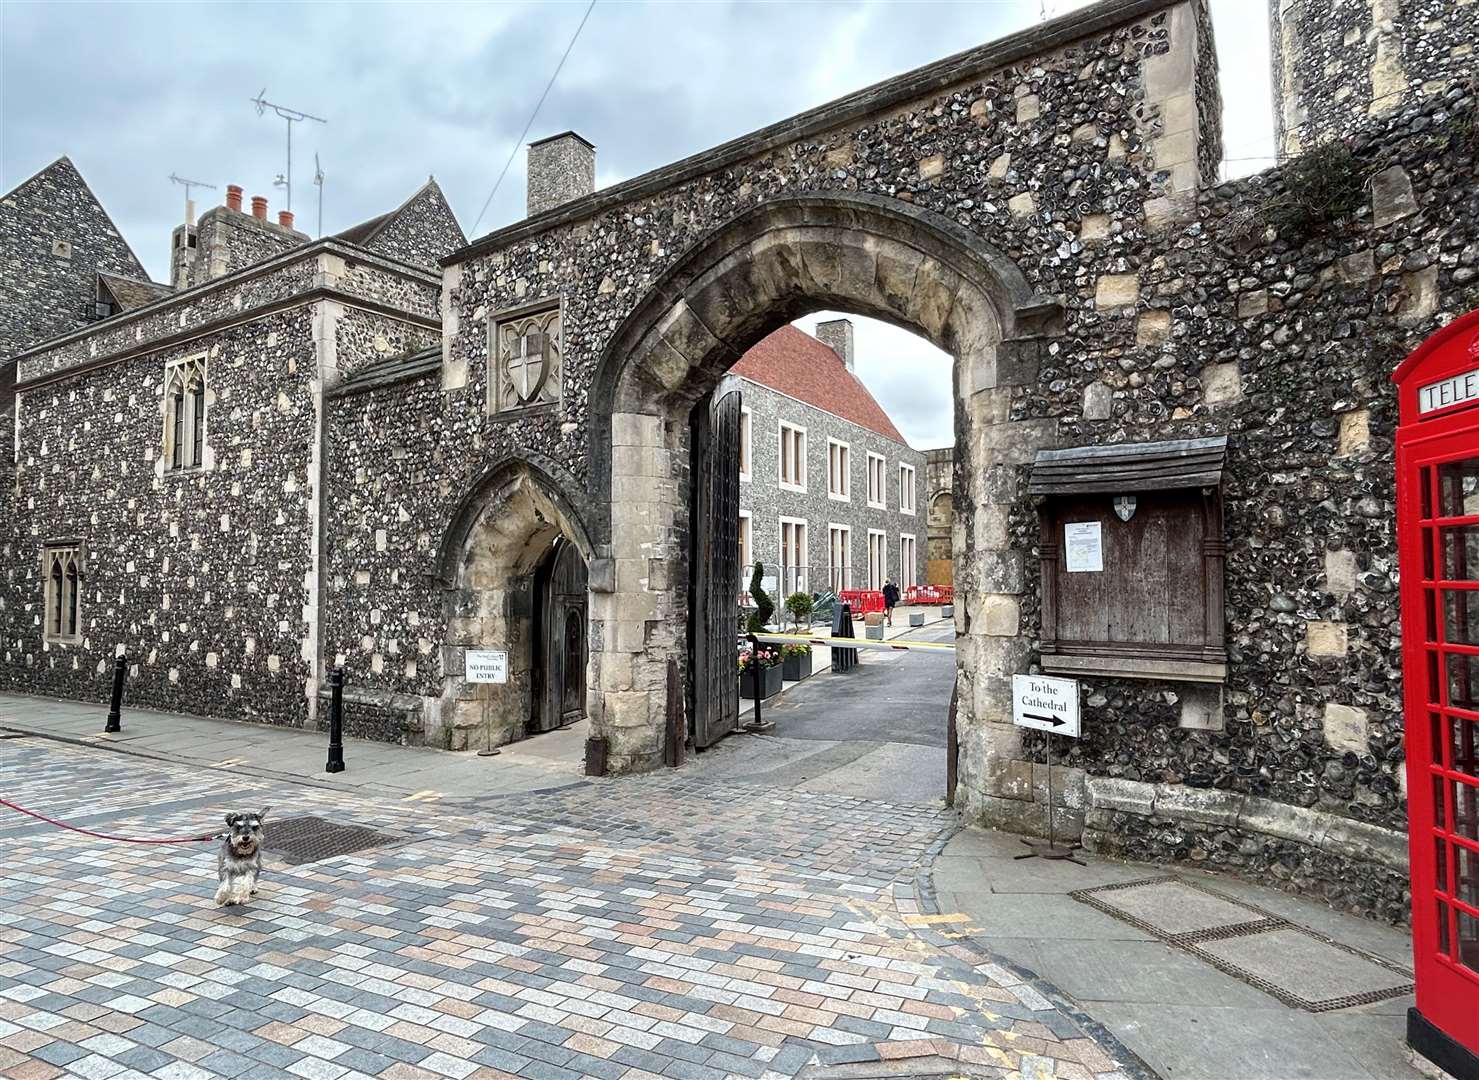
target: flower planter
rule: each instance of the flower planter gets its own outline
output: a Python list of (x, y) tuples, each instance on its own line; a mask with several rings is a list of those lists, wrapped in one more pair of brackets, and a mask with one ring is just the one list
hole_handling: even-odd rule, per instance
[(799, 681), (808, 677), (812, 674), (813, 666), (813, 658), (809, 649), (803, 654), (784, 657), (782, 668), (785, 681)]
[[(769, 698), (779, 693), (782, 688), (783, 673), (781, 664), (760, 669), (761, 700)], [(753, 677), (749, 671), (739, 674), (738, 682), (740, 700), (753, 700), (755, 692)]]

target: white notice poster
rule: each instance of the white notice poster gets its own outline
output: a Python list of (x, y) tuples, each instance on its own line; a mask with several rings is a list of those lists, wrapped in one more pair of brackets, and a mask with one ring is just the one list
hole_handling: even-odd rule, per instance
[(1069, 522), (1064, 525), (1064, 543), (1066, 570), (1070, 572), (1103, 572), (1103, 556), (1101, 522)]
[(507, 652), (503, 650), (476, 650), (468, 649), (465, 655), (465, 677), (467, 682), (502, 684), (507, 682)]

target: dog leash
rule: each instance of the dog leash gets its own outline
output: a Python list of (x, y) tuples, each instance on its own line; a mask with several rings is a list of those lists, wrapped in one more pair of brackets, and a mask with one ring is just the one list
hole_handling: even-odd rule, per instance
[(129, 838), (100, 833), (53, 819), (4, 799), (0, 797), (0, 804), (13, 810), (51, 825), (95, 838), (116, 842), (151, 845), (202, 842), (214, 840), (222, 836), (221, 832), (182, 838), (152, 839)]

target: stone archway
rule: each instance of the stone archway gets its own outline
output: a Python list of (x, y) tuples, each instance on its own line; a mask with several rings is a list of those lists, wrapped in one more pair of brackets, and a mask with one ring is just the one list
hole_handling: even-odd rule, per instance
[(609, 539), (613, 570), (607, 591), (592, 597), (592, 732), (609, 738), (609, 762), (616, 771), (649, 768), (661, 759), (664, 670), (670, 656), (686, 665), (688, 491), (686, 486), (688, 413), (748, 347), (779, 326), (818, 309), (844, 310), (905, 326), (954, 356), (956, 453), (963, 458), (953, 502), (966, 541), (955, 554), (961, 743), (961, 790), (989, 799), (994, 777), (1021, 753), (1010, 719), (1010, 676), (1025, 667), (1030, 645), (1017, 634), (1017, 595), (1022, 591), (1026, 561), (1010, 544), (1007, 520), (1016, 491), (1017, 468), (1056, 437), (1054, 421), (1012, 420), (1012, 403), (1035, 383), (1045, 339), (1061, 333), (1061, 303), (1032, 293), (1018, 267), (977, 237), (937, 214), (891, 199), (842, 192), (777, 198), (744, 212), (697, 244), (649, 293), (615, 335), (598, 368), (592, 394), (594, 506), (610, 509), (600, 529)]
[[(593, 552), (583, 523), (560, 492), (575, 490), (559, 469), (547, 462), (511, 458), (491, 465), (472, 486), (449, 526), (438, 556), (439, 581), (443, 590), (447, 630), (443, 667), (446, 684), (428, 725), (428, 742), (457, 750), (496, 746), (525, 737), (545, 700), (535, 668), (546, 626), (538, 606), (549, 601), (540, 576), (554, 563), (579, 563), (573, 576), (582, 581)], [(509, 683), (497, 686), (471, 683), (465, 679), (465, 651), (475, 648), (507, 650)]]

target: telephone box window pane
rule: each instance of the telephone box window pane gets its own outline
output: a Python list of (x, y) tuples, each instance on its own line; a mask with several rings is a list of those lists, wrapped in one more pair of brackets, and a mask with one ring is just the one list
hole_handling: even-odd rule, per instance
[(1447, 720), (1436, 714), (1430, 714), (1430, 724), (1432, 756), (1433, 763), (1441, 766), (1445, 765), (1444, 752), (1445, 743), (1449, 733), (1449, 724), (1459, 722), (1455, 720)]
[(1456, 707), (1471, 709), (1479, 708), (1479, 656), (1449, 653), (1445, 654), (1447, 663), (1449, 704)]
[(1432, 519), (1432, 490), (1433, 477), (1431, 468), (1423, 468), (1420, 472), (1420, 478), (1419, 487), (1421, 499), (1421, 518), (1426, 519)]
[(1448, 860), (1447, 856), (1448, 844), (1444, 838), (1435, 838), (1435, 853), (1436, 887), (1440, 892), (1448, 892)]
[(1479, 842), (1479, 786), (1459, 781), (1453, 781), (1453, 820), (1450, 830), (1453, 835)]
[(1459, 717), (1450, 717), (1448, 722), (1450, 741), (1450, 762), (1449, 767), (1458, 772), (1479, 778), (1479, 724)]
[(1479, 644), (1479, 590), (1443, 590), (1444, 616), (1444, 640), (1449, 643), (1473, 645)]
[(1479, 460), (1467, 459), (1438, 465), (1439, 483), (1439, 517), (1449, 517), (1479, 515)]
[(1474, 907), (1479, 908), (1479, 852), (1456, 844), (1453, 846), (1454, 860), (1454, 881), (1452, 892), (1458, 899)]
[(1430, 704), (1442, 704), (1439, 700), (1439, 690), (1441, 686), (1441, 681), (1439, 670), (1438, 654), (1430, 649), (1427, 656), (1428, 662), (1427, 699)]
[(1447, 785), (1443, 777), (1434, 776), (1433, 781), (1434, 792), (1433, 796), (1434, 818), (1435, 825), (1441, 829), (1446, 829), (1448, 820), (1445, 795)]
[(1479, 919), (1465, 912), (1458, 911), (1458, 953), (1457, 958), (1462, 965), (1479, 973)]
[(1444, 580), (1459, 581), (1479, 580), (1479, 526), (1462, 526), (1441, 529), (1443, 562), (1441, 572)]
[(1436, 904), (1436, 912), (1438, 927), (1438, 947), (1437, 951), (1439, 955), (1451, 955), (1451, 944), (1450, 915), (1448, 906), (1441, 901)]
[(1433, 589), (1423, 588), (1423, 594), (1425, 617), (1425, 641), (1437, 641), (1436, 597)]

